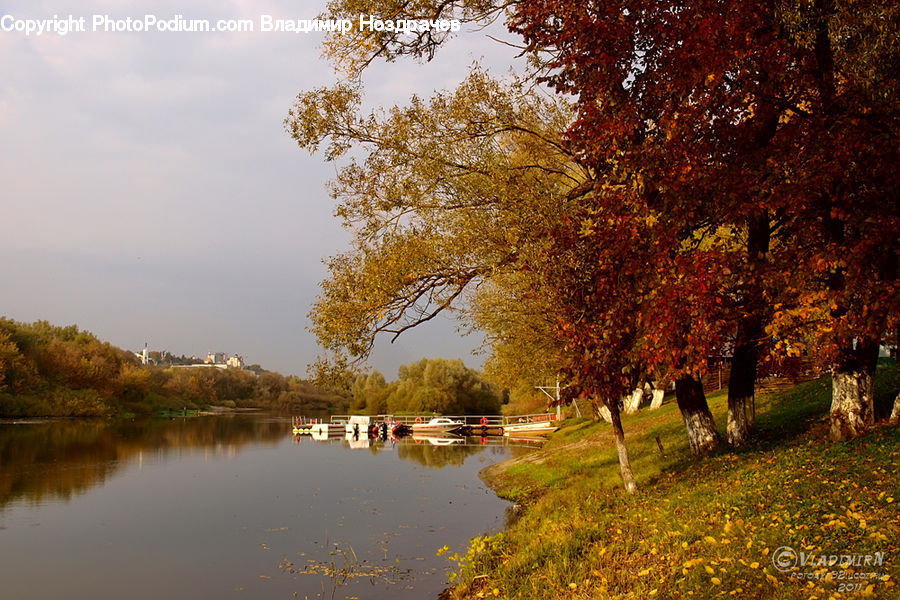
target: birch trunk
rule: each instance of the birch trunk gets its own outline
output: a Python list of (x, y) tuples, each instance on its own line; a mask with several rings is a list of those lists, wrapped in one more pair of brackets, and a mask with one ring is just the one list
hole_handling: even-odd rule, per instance
[(832, 441), (850, 440), (865, 434), (874, 425), (874, 377), (878, 353), (878, 340), (860, 340), (854, 347), (846, 349), (841, 358), (832, 370), (832, 380), (833, 386), (830, 416), (830, 434)]
[(691, 450), (694, 455), (703, 456), (717, 449), (720, 444), (720, 438), (706, 400), (701, 381), (696, 377), (683, 375), (676, 380), (676, 398), (686, 429)]

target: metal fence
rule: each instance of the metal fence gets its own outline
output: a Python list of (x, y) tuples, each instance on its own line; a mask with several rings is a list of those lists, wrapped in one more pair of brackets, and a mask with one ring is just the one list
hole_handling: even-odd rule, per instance
[[(473, 427), (479, 426), (492, 427), (529, 423), (550, 422), (556, 420), (556, 415), (552, 413), (537, 413), (533, 414), (508, 416), (500, 415), (442, 415), (431, 413), (429, 414), (405, 414), (399, 415), (389, 414), (369, 415), (371, 423), (380, 423), (384, 422), (411, 425), (418, 423), (426, 423), (433, 418), (439, 417), (451, 419)], [(333, 415), (329, 421), (334, 424), (347, 424), (353, 415)]]

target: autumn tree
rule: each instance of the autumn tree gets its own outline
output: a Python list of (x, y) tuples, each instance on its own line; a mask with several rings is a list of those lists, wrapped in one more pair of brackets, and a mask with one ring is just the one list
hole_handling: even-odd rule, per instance
[[(388, 29), (374, 29), (354, 27), (350, 32), (343, 32), (327, 36), (323, 48), (325, 56), (350, 79), (355, 79), (371, 64), (377, 60), (390, 62), (402, 57), (430, 60), (443, 45), (454, 37), (454, 33), (437, 29), (428, 29), (412, 32), (405, 32)], [(515, 3), (491, 0), (418, 0), (412, 3), (401, 0), (328, 0), (326, 11), (331, 18), (344, 18), (356, 22), (361, 14), (369, 14), (392, 20), (456, 20), (463, 24), (482, 28), (503, 18), (505, 9)]]
[[(801, 335), (820, 338), (809, 350), (832, 364), (836, 387), (831, 429), (846, 429), (835, 437), (855, 436), (860, 429), (840, 423), (856, 421), (853, 396), (870, 381), (873, 348), (896, 302), (897, 215), (896, 211), (896, 78), (889, 80), (896, 67), (897, 8), (890, 3), (817, 3), (696, 2), (689, 5), (627, 1), (598, 4), (551, 1), (515, 4), (512, 24), (547, 68), (549, 82), (562, 92), (576, 95), (579, 117), (569, 137), (585, 161), (599, 172), (618, 172), (620, 181), (641, 180), (645, 189), (641, 200), (682, 236), (683, 244), (728, 227), (745, 245), (705, 285), (715, 300), (733, 304), (732, 318), (705, 326), (712, 338), (730, 337), (734, 360), (729, 388), (729, 439), (736, 444), (745, 443), (752, 424), (753, 387), (766, 329), (782, 339), (781, 347), (797, 350)], [(772, 313), (786, 304), (803, 312), (793, 333), (780, 325), (784, 316)], [(893, 95), (876, 92), (875, 81), (887, 84)], [(823, 314), (824, 303), (831, 302), (830, 314)]]
[(512, 409), (520, 408), (519, 412), (532, 412), (547, 404), (547, 399), (535, 386), (545, 386), (555, 379), (564, 360), (564, 344), (555, 331), (555, 308), (551, 303), (552, 294), (545, 290), (535, 270), (529, 267), (519, 271), (500, 274), (478, 286), (466, 314), (468, 321), (485, 336), (485, 347), (489, 351), (485, 365), (485, 373), (492, 381), (509, 390)]
[[(634, 113), (637, 107), (626, 105), (627, 93), (620, 93), (607, 107), (608, 119), (603, 125), (609, 129), (607, 136), (599, 126), (594, 131), (598, 136), (582, 148), (576, 146), (576, 157), (605, 185), (628, 185), (639, 180), (647, 179), (646, 193), (662, 197), (659, 186), (652, 179), (650, 165), (636, 166), (625, 161), (626, 153), (631, 151), (638, 155), (636, 139), (654, 129), (645, 117)], [(360, 10), (363, 4), (369, 12), (408, 15), (415, 11), (427, 12), (437, 10), (434, 16), (457, 16), (465, 21), (482, 23), (511, 14), (514, 20), (524, 11), (539, 10), (538, 4), (449, 2), (414, 6), (378, 1), (351, 4), (337, 0), (329, 6), (334, 11)], [(408, 55), (428, 58), (443, 41), (429, 36), (418, 35), (401, 39), (390, 33), (373, 36), (360, 32), (365, 41), (332, 38), (329, 47), (333, 54), (347, 60), (348, 64), (364, 66), (379, 55), (391, 59), (397, 56)], [(551, 18), (547, 25), (562, 35), (564, 41), (553, 39), (544, 44), (540, 40), (531, 46), (536, 59), (533, 63), (541, 70), (551, 70), (562, 64), (553, 62), (554, 54), (565, 42), (586, 47), (599, 41), (586, 29), (598, 23), (591, 23), (581, 31), (578, 26), (569, 29), (570, 22), (562, 27), (563, 18), (554, 23)], [(618, 47), (601, 50), (608, 55), (614, 50), (620, 53), (611, 60), (618, 61), (621, 68), (603, 72), (620, 86), (628, 84), (642, 68), (637, 57), (642, 41), (623, 39)], [(711, 423), (712, 419), (702, 395), (690, 394), (683, 404), (687, 416), (686, 423)], [(697, 229), (718, 230), (715, 224), (708, 222), (677, 229), (681, 239), (664, 251), (669, 253), (684, 252), (678, 245), (689, 241)], [(603, 92), (599, 88), (583, 89), (579, 87), (584, 81), (587, 70), (567, 72), (580, 80), (567, 91), (577, 95), (583, 91), (586, 95)], [(679, 387), (696, 391), (702, 367), (695, 369), (693, 365), (680, 365), (679, 368), (695, 385)], [(717, 438), (714, 427), (702, 432), (693, 432), (691, 438), (709, 440), (704, 444), (705, 452), (715, 446)], [(561, 8), (565, 17), (577, 20), (583, 11)], [(611, 154), (609, 160), (598, 158), (595, 149), (606, 147)], [(577, 133), (582, 125), (591, 121), (583, 116), (575, 124), (573, 131)], [(616, 14), (618, 4), (607, 9), (596, 9), (610, 15)], [(707, 417), (699, 420), (690, 417), (698, 410)], [(606, 34), (601, 26), (599, 30), (607, 40), (614, 38), (614, 33)], [(528, 42), (537, 39), (520, 28)], [(577, 35), (564, 36), (564, 30), (578, 31)], [(636, 373), (644, 368), (636, 364), (631, 369)], [(656, 257), (648, 255), (645, 262), (651, 264)], [(696, 348), (687, 348), (687, 354), (696, 354)], [(636, 128), (643, 118), (645, 126)], [(668, 220), (670, 228), (678, 225)], [(681, 202), (687, 201), (682, 191)], [(743, 410), (733, 414), (745, 415)], [(350, 73), (359, 72), (350, 67)], [(577, 134), (570, 139), (578, 140)], [(648, 152), (647, 157), (656, 158)]]
[(388, 396), (391, 392), (383, 375), (376, 369), (366, 375), (361, 374), (356, 376), (352, 389), (352, 397), (350, 408), (351, 412), (360, 412), (366, 414), (384, 414), (389, 412), (388, 401)]
[(366, 356), (379, 333), (395, 336), (467, 301), (477, 284), (518, 272), (545, 242), (539, 234), (543, 224), (554, 221), (565, 209), (567, 191), (585, 181), (590, 174), (575, 163), (558, 137), (571, 119), (564, 106), (527, 91), (520, 82), (506, 86), (477, 69), (453, 93), (440, 93), (427, 102), (414, 97), (410, 104), (381, 114), (360, 115), (361, 91), (345, 85), (301, 94), (286, 123), (290, 132), (302, 147), (314, 151), (327, 141), (326, 158), (336, 159), (355, 146), (368, 153), (363, 164), (351, 158), (332, 184), (332, 194), (339, 202), (336, 213), (355, 236), (351, 251), (328, 260), (330, 276), (311, 314), (316, 334), (328, 350), (346, 349), (354, 357)]
[(24, 390), (31, 386), (37, 375), (33, 366), (29, 363), (19, 347), (12, 338), (9, 331), (5, 331), (3, 326), (9, 324), (0, 320), (0, 392), (10, 391), (14, 392)]
[(836, 440), (854, 438), (866, 432), (874, 422), (874, 373), (880, 339), (896, 324), (900, 305), (898, 265), (900, 254), (900, 209), (897, 202), (900, 180), (896, 166), (900, 161), (899, 50), (896, 41), (900, 35), (900, 7), (890, 2), (845, 3), (820, 0), (811, 4), (792, 6), (785, 16), (791, 37), (808, 56), (796, 82), (805, 92), (803, 111), (797, 119), (796, 143), (792, 146), (788, 164), (795, 189), (792, 197), (807, 227), (798, 231), (797, 262), (804, 268), (792, 271), (792, 294), (780, 309), (772, 331), (784, 336), (786, 345), (797, 346), (807, 342), (814, 350), (820, 364), (832, 371), (831, 437)]

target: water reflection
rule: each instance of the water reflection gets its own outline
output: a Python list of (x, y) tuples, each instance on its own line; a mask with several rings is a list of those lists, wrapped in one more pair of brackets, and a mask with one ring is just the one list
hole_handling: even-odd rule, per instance
[(469, 457), (486, 451), (496, 456), (516, 456), (540, 447), (545, 441), (540, 438), (514, 440), (501, 436), (463, 436), (451, 434), (415, 434), (399, 437), (371, 437), (341, 432), (337, 433), (317, 435), (299, 434), (293, 435), (294, 445), (313, 444), (337, 444), (351, 450), (368, 450), (373, 455), (385, 450), (396, 451), (398, 458), (415, 462), (428, 468), (439, 469), (448, 466), (461, 466)]
[(233, 455), (248, 444), (275, 443), (285, 436), (284, 424), (276, 419), (262, 420), (241, 415), (227, 415), (214, 418), (151, 419), (122, 422), (95, 420), (57, 420), (19, 424), (0, 425), (0, 508), (19, 498), (37, 504), (48, 498), (67, 499), (105, 481), (122, 467), (133, 462), (164, 460), (168, 452), (199, 449)]
[(464, 553), (469, 538), (502, 527), (508, 504), (496, 498), (476, 477), (483, 466), (525, 450), (504, 446), (505, 440), (472, 438), (354, 440), (342, 435), (316, 442), (308, 436), (293, 438), (288, 420), (247, 414), (123, 423), (66, 421), (0, 426), (0, 555), (4, 556), (4, 597), (88, 599), (104, 597), (218, 598), (237, 595), (255, 598), (331, 598), (355, 597), (370, 600), (435, 598), (446, 585), (447, 560), (434, 555), (444, 545)]

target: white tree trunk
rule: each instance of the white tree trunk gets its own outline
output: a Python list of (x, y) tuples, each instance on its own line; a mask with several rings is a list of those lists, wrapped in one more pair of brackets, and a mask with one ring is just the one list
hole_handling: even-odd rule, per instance
[(736, 447), (742, 447), (749, 443), (755, 419), (755, 396), (751, 393), (747, 395), (735, 394), (729, 386), (728, 406), (726, 432), (729, 445)]
[(833, 441), (849, 440), (865, 434), (874, 424), (874, 377), (876, 368), (879, 344), (877, 339), (854, 340), (852, 346), (842, 349), (842, 353), (832, 370), (832, 403), (830, 413), (830, 436)]
[(633, 494), (636, 490), (636, 485), (629, 459), (625, 442), (624, 432), (617, 406), (615, 406), (611, 409), (606, 407), (611, 416), (612, 423), (622, 479), (626, 491)]
[(892, 412), (889, 419), (889, 423), (892, 425), (900, 425), (900, 394), (899, 392), (895, 399), (893, 406)]
[(664, 390), (659, 388), (654, 388), (652, 392), (652, 400), (650, 405), (650, 409), (653, 410), (660, 408), (663, 402)]
[(676, 380), (676, 399), (682, 415), (692, 453), (697, 456), (704, 456), (717, 449), (720, 444), (720, 440), (713, 417), (707, 403), (701, 381), (696, 377), (688, 375), (683, 375)]
[(597, 406), (595, 404), (594, 410), (595, 414), (601, 418), (608, 423), (612, 423), (612, 419), (609, 408), (605, 405)]
[(849, 440), (865, 434), (874, 423), (874, 410), (873, 377), (864, 369), (834, 372), (832, 377), (833, 387), (832, 403), (830, 414), (830, 434), (833, 441)]
[(707, 413), (697, 412), (682, 412), (683, 419), (692, 453), (699, 456), (703, 456), (717, 449), (719, 445), (719, 437), (713, 421)]
[(643, 397), (643, 389), (639, 387), (623, 399), (624, 411), (625, 414), (632, 414), (638, 411)]

